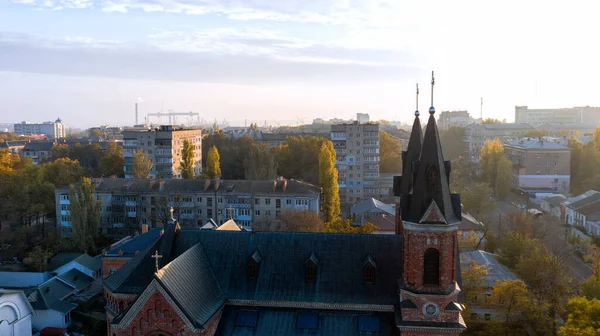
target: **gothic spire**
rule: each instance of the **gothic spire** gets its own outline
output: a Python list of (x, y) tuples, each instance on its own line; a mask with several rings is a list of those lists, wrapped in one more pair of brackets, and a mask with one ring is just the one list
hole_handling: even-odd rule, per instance
[(400, 190), (400, 197), (411, 192), (413, 187), (414, 171), (417, 162), (421, 153), (422, 143), (423, 139), (422, 128), (420, 123), (418, 107), (418, 101), (419, 89), (417, 83), (416, 96), (416, 104), (417, 108), (415, 112), (415, 117), (409, 141), (406, 151), (402, 151), (402, 160), (403, 164), (402, 179)]

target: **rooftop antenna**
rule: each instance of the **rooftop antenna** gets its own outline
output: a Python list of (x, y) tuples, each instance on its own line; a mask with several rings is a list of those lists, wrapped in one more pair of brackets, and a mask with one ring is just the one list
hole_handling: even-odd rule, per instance
[(418, 103), (419, 89), (418, 82), (416, 85), (416, 107), (415, 116), (419, 117), (420, 113), (418, 109)]
[(431, 89), (431, 106), (429, 110), (430, 115), (436, 114), (435, 113), (435, 109), (433, 105), (434, 95), (434, 86), (435, 82), (434, 75), (434, 71), (432, 71)]

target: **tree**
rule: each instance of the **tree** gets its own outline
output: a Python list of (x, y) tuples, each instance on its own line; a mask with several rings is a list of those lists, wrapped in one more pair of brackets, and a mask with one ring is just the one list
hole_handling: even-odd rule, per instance
[(203, 149), (202, 154), (204, 163), (208, 162), (208, 155), (212, 147), (215, 145), (220, 156), (220, 177), (227, 179), (245, 179), (245, 169), (244, 162), (249, 157), (254, 140), (249, 136), (244, 136), (237, 138), (229, 138), (224, 132), (219, 131), (204, 138), (202, 142)]
[(589, 300), (583, 297), (576, 297), (569, 300), (568, 305), (569, 314), (565, 325), (560, 328), (560, 335), (565, 336), (594, 336), (599, 334), (600, 328), (600, 300), (595, 299)]
[(152, 162), (141, 148), (136, 150), (133, 156), (133, 178), (148, 178), (152, 167)]
[(221, 177), (220, 157), (219, 152), (216, 146), (212, 146), (208, 153), (206, 164), (206, 168), (204, 171), (207, 178), (216, 178)]
[(379, 131), (379, 145), (380, 167), (380, 173), (400, 173), (402, 170), (402, 161), (401, 156), (402, 148), (401, 144), (400, 139), (391, 136), (387, 133), (383, 131)]
[(465, 157), (460, 156), (451, 162), (452, 169), (450, 179), (450, 186), (451, 192), (456, 193), (462, 194), (465, 190), (471, 183), (473, 179), (473, 174), (472, 161)]
[(490, 195), (492, 194), (492, 190), (487, 183), (476, 183), (471, 190), (465, 191), (461, 196), (462, 202), (465, 209), (476, 217), (486, 214), (495, 210), (496, 208), (496, 203), (490, 199)]
[(340, 205), (338, 181), (338, 172), (335, 166), (336, 154), (331, 141), (327, 141), (322, 144), (319, 156), (319, 185), (322, 190), (323, 199), (322, 203), (325, 222), (332, 222), (338, 219), (340, 214)]
[(457, 126), (451, 126), (448, 130), (441, 132), (440, 137), (440, 141), (444, 155), (444, 158), (448, 160), (454, 160), (464, 155), (465, 155), (464, 136), (464, 128)]
[(546, 130), (530, 130), (532, 131), (528, 131), (525, 135), (525, 137), (536, 138), (543, 137), (548, 135), (548, 131)]
[(69, 148), (67, 144), (63, 144), (55, 143), (51, 151), (51, 160), (56, 160), (60, 158), (64, 158), (69, 157)]
[[(486, 140), (480, 152), (480, 167), (482, 178), (482, 180), (490, 184), (495, 194), (498, 192), (497, 184), (498, 180), (499, 163), (504, 156), (504, 147), (498, 138), (494, 140)], [(505, 172), (501, 172), (500, 175), (504, 176)], [(502, 166), (503, 170), (506, 166), (505, 164)], [(503, 182), (503, 179), (499, 180)]]
[(593, 139), (597, 150), (600, 150), (600, 126), (599, 126), (594, 130), (593, 135)]
[(505, 335), (509, 335), (509, 331), (513, 331), (521, 328), (524, 323), (525, 318), (525, 314), (532, 304), (529, 298), (529, 292), (525, 283), (521, 280), (508, 280), (506, 281), (497, 281), (492, 290), (492, 294), (491, 298), (492, 302), (498, 302), (496, 310), (502, 314), (503, 318), (503, 327), (505, 331)]
[(491, 118), (487, 118), (483, 120), (482, 119), (482, 124), (502, 124), (502, 122), (500, 120)]
[(465, 301), (468, 310), (471, 302), (470, 298), (481, 293), (484, 288), (483, 283), (485, 278), (488, 274), (489, 269), (488, 269), (487, 265), (478, 265), (474, 260), (470, 260), (469, 267), (461, 267), (461, 273), (462, 281), (461, 288), (463, 297), (467, 299)]
[(84, 173), (84, 171), (78, 161), (65, 157), (64, 157), (43, 165), (44, 179), (53, 184), (56, 188), (67, 186), (80, 180)]
[(244, 162), (245, 174), (245, 179), (250, 180), (266, 180), (275, 178), (277, 175), (277, 163), (273, 153), (265, 144), (253, 144), (248, 158)]
[(194, 146), (190, 140), (186, 138), (183, 142), (182, 156), (181, 167), (182, 177), (185, 179), (194, 179)]
[(567, 147), (574, 149), (571, 152), (571, 161), (570, 165), (571, 169), (571, 189), (573, 193), (578, 193), (584, 189), (582, 184), (580, 170), (583, 153), (583, 143), (573, 135), (568, 141)]
[(369, 222), (365, 222), (364, 224), (356, 226), (352, 225), (351, 220), (347, 219), (336, 218), (336, 219), (330, 222), (325, 222), (324, 226), (325, 232), (330, 233), (342, 233), (365, 234), (371, 234), (375, 232), (379, 231), (379, 228), (373, 224)]
[(273, 149), (277, 163), (278, 169), (278, 174), (287, 178), (291, 178), (306, 181), (312, 184), (318, 185), (320, 181), (319, 172), (319, 157), (322, 144), (330, 141), (321, 137), (302, 137), (288, 136), (283, 144), (278, 146)]
[(28, 253), (26, 257), (23, 259), (23, 263), (27, 266), (30, 271), (37, 272), (43, 272), (47, 271), (48, 260), (52, 257), (53, 253), (51, 250), (45, 249), (40, 246), (36, 246), (33, 251)]
[(100, 172), (102, 176), (109, 176), (124, 177), (124, 172), (123, 168), (124, 166), (124, 159), (122, 153), (122, 147), (118, 146), (115, 142), (110, 142), (107, 146), (106, 150), (103, 156), (100, 160), (99, 166)]
[(504, 156), (501, 156), (498, 161), (497, 166), (496, 179), (495, 183), (497, 190), (497, 197), (503, 200), (508, 196), (510, 189), (510, 182), (512, 178), (512, 161), (508, 159)]
[(101, 203), (94, 198), (95, 188), (92, 184), (91, 179), (83, 177), (77, 190), (74, 185), (71, 185), (69, 194), (70, 206), (71, 228), (74, 241), (81, 250), (86, 253), (95, 247), (94, 240), (98, 233), (99, 225), (99, 220)]
[(280, 223), (274, 222), (261, 222), (255, 227), (252, 228), (257, 231), (269, 231), (292, 232), (323, 232), (324, 228), (318, 213), (314, 212), (294, 209), (286, 209), (281, 212), (281, 219)]
[(587, 247), (587, 252), (583, 259), (588, 263), (591, 264), (593, 272), (592, 276), (591, 276), (580, 283), (581, 294), (588, 299), (600, 299), (600, 248), (590, 243)]

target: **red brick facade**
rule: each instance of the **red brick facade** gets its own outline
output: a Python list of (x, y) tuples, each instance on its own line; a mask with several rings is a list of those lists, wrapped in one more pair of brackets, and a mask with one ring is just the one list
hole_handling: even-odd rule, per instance
[(105, 279), (117, 270), (119, 269), (132, 259), (130, 258), (121, 258), (123, 257), (117, 258), (106, 257), (102, 258), (102, 269), (103, 279)]
[(205, 336), (210, 336), (215, 334), (222, 313), (222, 309), (215, 313), (213, 317), (207, 322), (204, 330), (200, 332), (195, 331), (188, 326), (160, 291), (156, 290), (146, 302), (142, 308), (138, 310), (135, 316), (125, 328), (119, 329), (109, 325), (109, 336), (151, 336), (157, 334), (172, 336), (180, 335), (185, 336), (195, 336), (200, 335)]

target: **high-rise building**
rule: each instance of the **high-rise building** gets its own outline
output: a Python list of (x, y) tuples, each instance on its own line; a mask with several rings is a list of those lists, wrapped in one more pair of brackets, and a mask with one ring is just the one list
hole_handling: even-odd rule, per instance
[(47, 136), (48, 138), (53, 139), (64, 138), (66, 135), (65, 127), (60, 118), (53, 122), (50, 121), (41, 123), (32, 123), (25, 121), (14, 125), (14, 133), (18, 135), (37, 135), (42, 134)]
[(379, 124), (375, 123), (362, 123), (355, 121), (356, 122), (346, 124), (332, 125), (331, 138), (336, 154), (336, 164), (335, 166), (338, 171), (338, 180), (340, 199), (341, 205), (348, 205), (365, 198), (375, 198), (379, 197), (378, 183), (379, 173)]
[(181, 178), (181, 168), (182, 153), (184, 140), (190, 140), (194, 148), (194, 176), (200, 176), (202, 169), (202, 135), (200, 129), (179, 129), (175, 126), (169, 125), (163, 125), (155, 129), (130, 129), (123, 131), (123, 143), (124, 171), (125, 177), (129, 178), (133, 177), (133, 155), (138, 150), (142, 150), (152, 162), (152, 168), (150, 173), (150, 177), (163, 178)]
[(457, 126), (464, 127), (474, 122), (468, 111), (442, 111), (438, 118), (438, 128), (441, 130), (446, 130), (453, 126)]
[(515, 123), (526, 123), (535, 126), (547, 123), (569, 123), (600, 124), (600, 107), (592, 107), (588, 106), (582, 107), (565, 108), (545, 109), (529, 109), (528, 106), (515, 106)]

